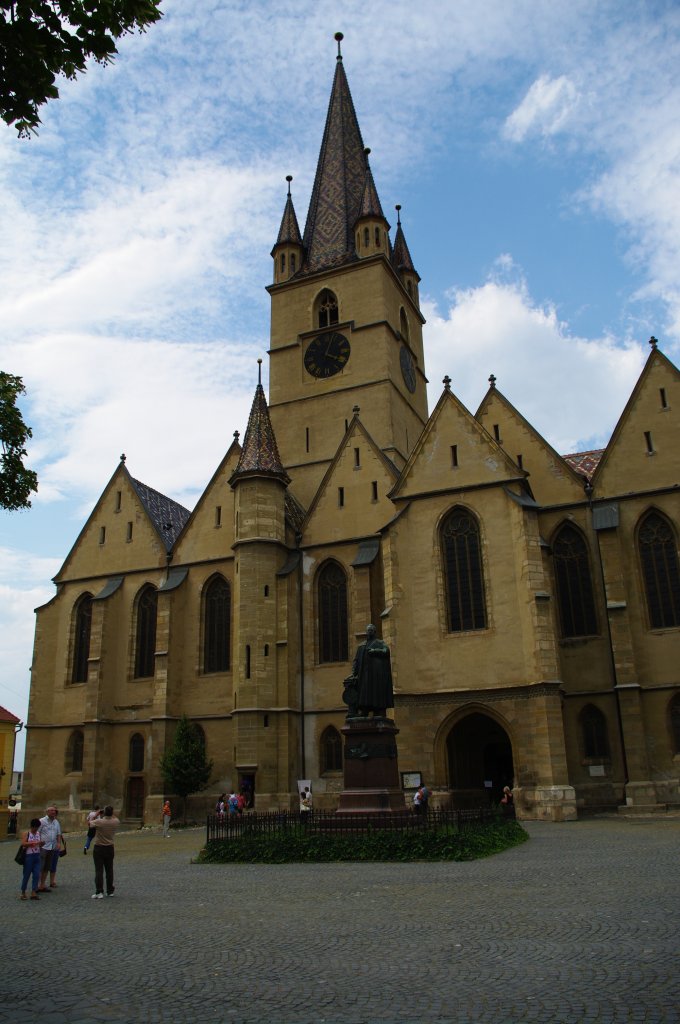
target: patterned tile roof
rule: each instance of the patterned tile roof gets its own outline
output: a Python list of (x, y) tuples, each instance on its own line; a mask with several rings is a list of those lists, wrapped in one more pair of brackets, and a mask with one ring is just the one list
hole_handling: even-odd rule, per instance
[(363, 142), (342, 61), (338, 58), (316, 173), (304, 234), (306, 255), (302, 273), (312, 273), (357, 260), (354, 242), (354, 229), (364, 196), (366, 179), (366, 159)]
[(301, 532), (306, 514), (306, 510), (290, 491), (287, 490), (285, 496), (285, 511), (286, 517), (295, 532)]
[(581, 474), (589, 477), (593, 474), (599, 463), (604, 453), (605, 449), (600, 449), (581, 453), (576, 453), (563, 456), (563, 459), (575, 470)]
[(269, 414), (264, 390), (260, 381), (257, 385), (237, 467), (231, 477), (232, 481), (239, 476), (247, 474), (258, 474), (279, 477), (287, 484), (290, 479), (283, 468)]
[(0, 705), (0, 721), (16, 724), (20, 723), (20, 719), (14, 715), (6, 709)]
[(359, 210), (358, 217), (378, 217), (384, 219), (384, 215), (371, 170), (367, 158), (364, 188)]
[(398, 270), (402, 270), (409, 271), (417, 275), (403, 231), (400, 220), (398, 220), (392, 257), (393, 266)]
[(275, 245), (288, 244), (296, 244), (302, 246), (302, 238), (293, 204), (292, 197), (289, 191), (287, 198), (279, 232)]
[(166, 550), (170, 551), (182, 529), (190, 516), (190, 511), (171, 499), (134, 478), (130, 478), (137, 494), (164, 543)]

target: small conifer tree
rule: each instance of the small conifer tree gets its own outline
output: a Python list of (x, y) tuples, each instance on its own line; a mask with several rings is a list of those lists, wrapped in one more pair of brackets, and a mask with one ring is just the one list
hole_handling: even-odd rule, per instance
[(183, 714), (178, 723), (172, 744), (161, 758), (160, 767), (168, 792), (179, 796), (183, 802), (183, 821), (186, 822), (186, 799), (190, 794), (204, 790), (209, 784), (214, 761), (206, 761), (204, 738), (199, 728)]

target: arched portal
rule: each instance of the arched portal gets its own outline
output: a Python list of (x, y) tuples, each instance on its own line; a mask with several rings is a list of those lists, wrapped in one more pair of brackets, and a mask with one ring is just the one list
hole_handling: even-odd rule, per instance
[(491, 717), (480, 712), (473, 712), (454, 724), (447, 738), (449, 782), (452, 791), (453, 807), (467, 807), (499, 802), (505, 785), (513, 786), (514, 777), (512, 747), (508, 735), (501, 725)]

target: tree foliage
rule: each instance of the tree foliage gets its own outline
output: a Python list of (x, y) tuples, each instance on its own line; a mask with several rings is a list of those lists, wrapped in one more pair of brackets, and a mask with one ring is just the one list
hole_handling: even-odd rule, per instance
[(0, 371), (0, 443), (2, 453), (0, 457), (0, 507), (12, 511), (31, 507), (30, 494), (38, 489), (37, 473), (25, 468), (23, 461), (26, 455), (25, 443), (32, 435), (32, 431), (24, 422), (16, 401), (19, 394), (26, 393), (21, 377), (8, 374)]
[(186, 807), (186, 796), (204, 790), (209, 784), (214, 762), (206, 760), (204, 739), (200, 730), (184, 714), (179, 720), (172, 745), (161, 758), (160, 768), (167, 790), (181, 797)]
[(60, 95), (55, 80), (59, 73), (72, 80), (85, 71), (87, 59), (92, 58), (102, 64), (110, 63), (117, 53), (116, 40), (136, 30), (143, 31), (163, 16), (159, 8), (161, 0), (0, 0), (0, 115), (8, 125), (15, 123), (20, 137), (28, 137), (31, 132), (36, 133), (39, 122), (39, 106)]

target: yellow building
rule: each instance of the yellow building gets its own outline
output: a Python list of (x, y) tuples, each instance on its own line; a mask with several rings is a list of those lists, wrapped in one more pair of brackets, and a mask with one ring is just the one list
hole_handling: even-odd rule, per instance
[(561, 456), (501, 393), (494, 379), (475, 415), (464, 407), (445, 378), (440, 400), (428, 415), (419, 279), (398, 218), (393, 241), (370, 169), (343, 66), (339, 56), (304, 234), (300, 231), (289, 188), (273, 258), (269, 402), (259, 382), (242, 445), (236, 437), (192, 513), (130, 476), (123, 457), (56, 578), (56, 596), (37, 612), (24, 795), (29, 813), (55, 801), (68, 824), (94, 803), (113, 803), (126, 818), (158, 821), (164, 789), (158, 765), (181, 713), (201, 727), (216, 776), (210, 791), (192, 798), (193, 814), (212, 808), (217, 793), (242, 785), (253, 790), (258, 810), (292, 806), (298, 777), (312, 779), (316, 807), (335, 807), (342, 784), (343, 681), (370, 621), (391, 647), (401, 771), (422, 771), (440, 805), (464, 806), (498, 798), (504, 785), (512, 784), (520, 817), (567, 819), (580, 809), (653, 808), (680, 804), (680, 517), (679, 374), (653, 340), (648, 361), (605, 451)]
[(16, 727), (20, 724), (20, 720), (6, 709), (0, 706), (0, 840), (6, 837), (8, 828), (9, 810), (9, 799), (11, 788), (15, 748)]

